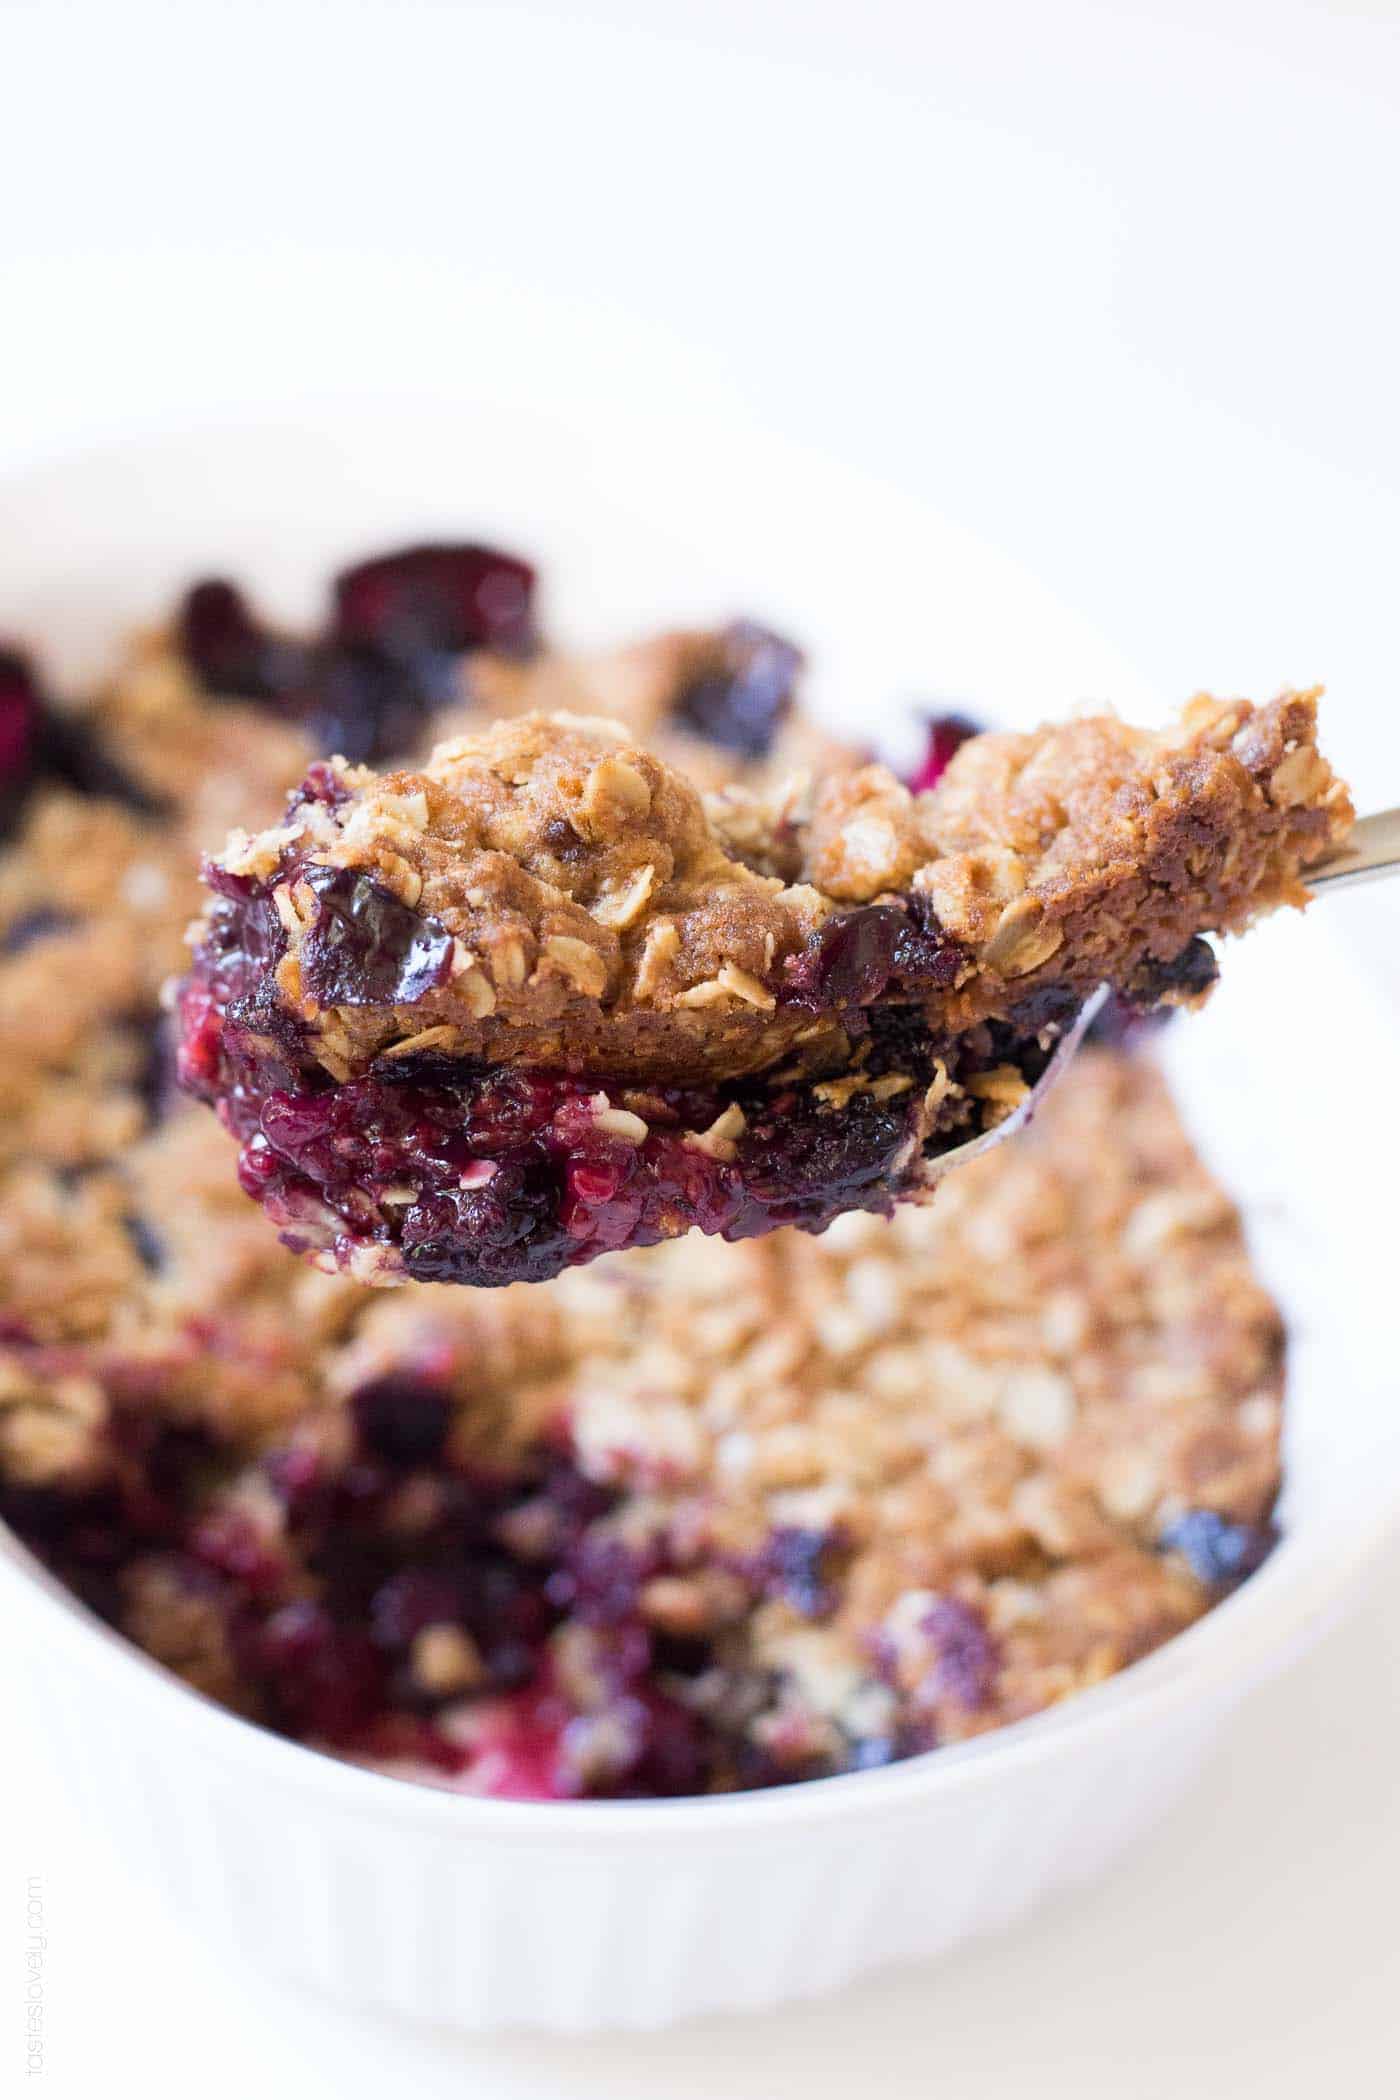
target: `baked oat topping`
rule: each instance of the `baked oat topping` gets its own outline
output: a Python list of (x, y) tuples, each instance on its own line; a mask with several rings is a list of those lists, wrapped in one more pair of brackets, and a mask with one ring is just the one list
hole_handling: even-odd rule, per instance
[[(707, 807), (685, 778), (610, 724), (565, 714), (525, 717), (438, 745), (426, 767), (383, 775), (334, 763), (316, 766), (276, 827), (232, 839), (207, 874), (214, 895), (180, 1001), (183, 1079), (240, 1138), (240, 1178), (297, 1250), (370, 1283), (535, 1281), (615, 1247), (647, 1245), (694, 1227), (733, 1239), (793, 1223), (821, 1230), (835, 1215), (921, 1193), (958, 1145), (1008, 1125), (1044, 1071), (1056, 1035), (1101, 981), (1141, 1003), (1195, 999), (1214, 973), (1202, 932), (1238, 930), (1265, 909), (1306, 898), (1300, 872), (1347, 830), (1351, 803), (1315, 747), (1315, 696), (1293, 694), (1262, 709), (1200, 701), (1163, 737), (1098, 718), (1026, 736), (966, 740), (932, 790), (915, 797), (880, 766), (849, 769), (807, 792), (729, 788)], [(738, 1134), (723, 1157), (705, 1137), (733, 1108)]]
[[(336, 1080), (362, 1074), (387, 1050), (433, 1027), (438, 1053), (505, 1063), (632, 1070), (663, 1081), (731, 1078), (772, 1064), (805, 1044), (825, 1020), (824, 1048), (848, 1007), (881, 998), (918, 1006), (944, 1034), (1009, 1013), (1027, 990), (1134, 980), (1175, 960), (1201, 932), (1238, 932), (1265, 909), (1306, 900), (1302, 871), (1343, 837), (1354, 816), (1347, 793), (1316, 749), (1316, 695), (1292, 694), (1263, 708), (1200, 700), (1163, 736), (1097, 717), (1021, 736), (980, 736), (963, 743), (932, 792), (914, 796), (880, 766), (844, 772), (803, 795), (731, 788), (706, 806), (685, 777), (609, 723), (566, 715), (530, 716), (437, 745), (426, 768), (379, 775), (346, 766), (319, 770), (279, 824), (253, 837), (237, 833), (212, 870), (215, 884), (236, 897), (270, 898), (281, 926), (275, 996)], [(852, 909), (902, 912), (912, 931), (936, 932), (957, 960), (932, 982), (897, 971), (879, 939), (847, 983), (829, 960), (833, 938), (850, 939)], [(416, 916), (436, 958), (430, 975), (397, 976), (382, 938), (359, 955), (336, 920), (396, 906)], [(341, 911), (323, 902), (328, 871), (337, 871)], [(347, 966), (326, 977), (327, 952)]]

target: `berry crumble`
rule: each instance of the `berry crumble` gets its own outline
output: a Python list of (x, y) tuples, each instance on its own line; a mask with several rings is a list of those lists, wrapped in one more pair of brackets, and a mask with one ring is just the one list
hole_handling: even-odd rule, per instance
[[(872, 1766), (999, 1727), (1104, 1680), (1197, 1619), (1267, 1556), (1278, 1484), (1285, 1342), (1278, 1313), (1252, 1273), (1237, 1212), (1193, 1154), (1151, 1060), (1114, 1046), (1084, 1050), (1026, 1136), (950, 1176), (936, 1204), (732, 1243), (696, 1233), (504, 1290), (366, 1289), (286, 1252), (234, 1178), (236, 1139), (180, 1092), (159, 986), (189, 963), (182, 930), (199, 909), (198, 863), (240, 822), (275, 828), (287, 780), (355, 781), (331, 756), (431, 770), (430, 746), (558, 708), (622, 722), (628, 741), (712, 791), (707, 830), (764, 897), (819, 879), (839, 910), (884, 910), (901, 877), (852, 894), (813, 874), (827, 838), (871, 799), (865, 759), (819, 733), (800, 709), (798, 652), (750, 622), (576, 661), (543, 640), (529, 566), (475, 545), (410, 549), (346, 572), (311, 638), (276, 632), (231, 584), (201, 584), (80, 706), (52, 693), (18, 650), (0, 659), (0, 1516), (90, 1607), (198, 1690), (279, 1732), (416, 1781), (523, 1799), (689, 1794), (775, 1784)], [(1285, 897), (1314, 839), (1346, 809), (1312, 755), (1310, 702), (1292, 697), (1269, 711), (1201, 705), (1189, 763), (1258, 782), (1271, 834), (1231, 895)], [(931, 726), (923, 789), (995, 760), (1021, 788), (1008, 850), (1034, 862), (1048, 800), (1024, 740), (978, 739), (948, 717)], [(980, 878), (936, 904), (942, 931), (974, 953), (995, 937)], [(1166, 943), (1147, 993), (1193, 999), (1210, 980), (1199, 949)], [(794, 760), (825, 781), (787, 839), (771, 818)], [(867, 951), (840, 939), (827, 961), (862, 987)], [(423, 937), (382, 920), (400, 972)], [(699, 1004), (701, 1044), (735, 1016)], [(980, 860), (999, 843), (970, 835), (956, 853)], [(682, 1060), (679, 1090), (709, 1082)]]
[(1202, 700), (1162, 736), (1093, 718), (1023, 736), (971, 736), (950, 756), (935, 785), (915, 795), (879, 765), (702, 796), (682, 774), (609, 723), (565, 713), (527, 715), (439, 743), (425, 765), (380, 773), (335, 762), (314, 764), (275, 827), (235, 835), (205, 870), (213, 896), (180, 999), (180, 1076), (240, 1140), (239, 1176), (294, 1249), (369, 1284), (534, 1282), (613, 1250), (650, 1245), (694, 1227), (735, 1241), (787, 1225), (820, 1231), (837, 1215), (923, 1193), (951, 1155), (1005, 1126), (1045, 1073), (1058, 1037), (1102, 981), (1140, 1005), (1198, 1000), (1215, 975), (1204, 932), (1237, 931), (1278, 903), (1304, 901), (1301, 871), (1346, 834), (1351, 803), (1315, 745), (1315, 696), (1294, 693), (1259, 709)]
[(277, 1730), (410, 1778), (514, 1798), (681, 1794), (773, 1784), (866, 1767), (999, 1727), (1102, 1680), (1188, 1625), (1265, 1557), (1277, 1480), (1283, 1336), (1275, 1309), (1251, 1275), (1236, 1212), (1194, 1159), (1150, 1064), (1086, 1049), (1027, 1136), (952, 1176), (938, 1204), (730, 1246), (698, 1235), (500, 1292), (367, 1292), (307, 1270), (263, 1232), (226, 1245), (211, 1274), (195, 1228), (225, 1236), (226, 1138), (190, 1109), (140, 1145), (118, 1177), (129, 1217), (155, 1217), (163, 1268), (92, 1280), (75, 1312), (83, 1335), (10, 1345), (0, 1400), (0, 1455), (8, 1520), (90, 1605), (197, 1688)]

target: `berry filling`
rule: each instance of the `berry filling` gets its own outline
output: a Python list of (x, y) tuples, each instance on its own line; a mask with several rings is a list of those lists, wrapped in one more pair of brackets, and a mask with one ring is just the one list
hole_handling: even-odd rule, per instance
[[(852, 1740), (816, 1767), (802, 1745), (759, 1747), (742, 1733), (759, 1689), (725, 1666), (712, 1638), (667, 1634), (645, 1616), (645, 1585), (683, 1571), (663, 1533), (638, 1546), (616, 1533), (617, 1497), (547, 1443), (534, 1448), (509, 1479), (457, 1464), (443, 1450), (451, 1409), (430, 1381), (406, 1370), (351, 1395), (352, 1448), (332, 1464), (310, 1436), (293, 1435), (241, 1473), (224, 1474), (206, 1440), (120, 1412), (112, 1420), (112, 1480), (83, 1496), (6, 1492), (2, 1513), (97, 1611), (121, 1624), (132, 1597), (154, 1587), (185, 1631), (198, 1624), (203, 1648), (237, 1668), (242, 1707), (284, 1734), (472, 1792), (519, 1799), (677, 1796), (798, 1779), (871, 1761), (869, 1745)], [(779, 1583), (803, 1617), (822, 1619), (835, 1605), (810, 1574), (827, 1544), (821, 1536), (777, 1532), (769, 1555), (725, 1574), (755, 1605)]]
[(797, 679), (804, 663), (800, 650), (754, 622), (734, 622), (719, 635), (715, 660), (677, 694), (671, 707), (676, 724), (742, 758), (754, 761), (767, 755), (778, 730), (793, 706)]
[(435, 713), (459, 697), (459, 662), (464, 653), (478, 648), (519, 655), (535, 647), (534, 571), (517, 558), (482, 545), (446, 543), (411, 547), (358, 564), (335, 579), (330, 617), (321, 636), (309, 645), (293, 642), (264, 625), (233, 583), (207, 578), (188, 591), (177, 617), (176, 636), (185, 660), (212, 697), (242, 698), (274, 707), (299, 720), (317, 749), (358, 762), (379, 762), (408, 751), (422, 740)]
[(969, 717), (956, 712), (927, 718), (925, 750), (919, 764), (905, 782), (913, 793), (929, 792), (938, 785), (953, 757), (963, 744), (980, 733), (981, 726)]
[(26, 658), (9, 649), (0, 651), (0, 796), (6, 806), (19, 801), (37, 764), (41, 736), (42, 708), (36, 684)]
[(224, 579), (207, 579), (194, 585), (187, 593), (176, 615), (176, 642), (189, 665), (211, 693), (273, 703), (287, 700), (302, 678), (302, 651), (264, 628), (237, 587)]
[(530, 565), (499, 550), (473, 543), (436, 543), (415, 546), (363, 562), (341, 573), (334, 583), (334, 626), (337, 639), (352, 644), (369, 644), (394, 657), (413, 658), (425, 652), (461, 653), (476, 647), (521, 654), (536, 646), (533, 610), (535, 575)]
[[(217, 901), (179, 1002), (181, 1083), (216, 1107), (240, 1145), (239, 1178), (295, 1250), (365, 1277), (487, 1285), (546, 1278), (607, 1251), (654, 1244), (693, 1228), (734, 1241), (790, 1225), (818, 1232), (847, 1209), (888, 1212), (941, 1154), (992, 1127), (1045, 1072), (1068, 1002), (1044, 995), (1013, 1024), (987, 1024), (947, 1041), (930, 1034), (915, 999), (949, 982), (961, 960), (921, 898), (836, 914), (784, 968), (776, 992), (785, 1003), (839, 1019), (850, 1062), (838, 1075), (777, 1073), (711, 1085), (651, 1086), (603, 1074), (488, 1066), (426, 1052), (389, 1055), (339, 1085), (306, 1051), (298, 1022), (277, 1002), (275, 974), (287, 940), (266, 884), (210, 868)], [(412, 1004), (451, 973), (451, 937), (362, 874), (312, 864), (303, 872), (318, 908), (300, 951), (303, 984), (321, 1006)]]
[(28, 658), (16, 650), (0, 647), (0, 836), (13, 825), (32, 789), (44, 780), (84, 795), (108, 797), (150, 815), (162, 814), (164, 806), (133, 781), (106, 752), (86, 723), (54, 707), (42, 690)]
[(1146, 966), (1130, 990), (1114, 993), (1105, 1000), (1089, 1026), (1088, 1039), (1105, 1046), (1131, 1051), (1169, 1022), (1178, 1007), (1203, 998), (1213, 987), (1219, 975), (1218, 958), (1208, 942), (1197, 936), (1171, 962)]
[[(0, 1513), (92, 1608), (121, 1626), (153, 1592), (179, 1645), (173, 1659), (236, 1669), (239, 1707), (280, 1732), (362, 1761), (473, 1793), (525, 1800), (674, 1796), (774, 1785), (883, 1764), (936, 1747), (935, 1711), (991, 1712), (1007, 1660), (980, 1608), (951, 1592), (929, 1599), (914, 1631), (920, 1677), (903, 1692), (896, 1650), (874, 1638), (867, 1649), (870, 1674), (896, 1692), (861, 1721), (816, 1736), (797, 1718), (778, 1726), (783, 1690), (744, 1650), (743, 1622), (779, 1606), (814, 1628), (831, 1621), (843, 1603), (851, 1544), (838, 1529), (776, 1524), (761, 1551), (700, 1562), (731, 1596), (729, 1626), (669, 1632), (653, 1601), (697, 1574), (687, 1526), (621, 1529), (627, 1494), (589, 1478), (557, 1436), (538, 1441), (503, 1474), (459, 1461), (451, 1448), (455, 1402), (429, 1375), (405, 1365), (351, 1392), (345, 1442), (299, 1428), (251, 1462), (233, 1466), (202, 1433), (156, 1422), (112, 1381), (108, 1479), (87, 1491), (0, 1490)], [(1276, 1542), (1275, 1528), (1190, 1508), (1157, 1541), (1216, 1597), (1256, 1572)]]

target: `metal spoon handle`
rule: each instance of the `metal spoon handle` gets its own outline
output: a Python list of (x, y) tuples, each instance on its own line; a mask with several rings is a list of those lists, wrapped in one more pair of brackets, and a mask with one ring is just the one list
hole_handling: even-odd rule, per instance
[(1400, 809), (1392, 809), (1362, 818), (1355, 825), (1344, 848), (1307, 871), (1304, 878), (1310, 889), (1340, 888), (1400, 874)]

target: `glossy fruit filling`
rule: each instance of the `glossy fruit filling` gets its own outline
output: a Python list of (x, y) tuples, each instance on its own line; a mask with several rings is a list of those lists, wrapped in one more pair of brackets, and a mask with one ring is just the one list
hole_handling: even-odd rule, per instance
[(88, 724), (69, 711), (59, 708), (42, 688), (28, 656), (0, 644), (0, 838), (20, 820), (28, 796), (44, 782), (83, 795), (108, 797), (153, 817), (162, 814), (162, 805), (130, 778), (105, 749)]
[(766, 757), (778, 731), (794, 705), (796, 683), (803, 666), (802, 653), (791, 644), (753, 621), (736, 621), (720, 633), (715, 661), (677, 693), (671, 706), (678, 725), (745, 760)]
[[(670, 1631), (653, 1602), (673, 1578), (696, 1575), (695, 1547), (682, 1531), (625, 1524), (626, 1496), (581, 1471), (562, 1426), (498, 1473), (454, 1457), (452, 1436), (462, 1400), (422, 1367), (405, 1362), (353, 1390), (337, 1436), (307, 1424), (241, 1467), (198, 1430), (172, 1427), (112, 1373), (108, 1478), (71, 1492), (0, 1487), (0, 1514), (92, 1608), (130, 1631), (137, 1600), (157, 1598), (156, 1649), (177, 1642), (167, 1659), (278, 1732), (450, 1787), (521, 1800), (690, 1795), (780, 1784), (879, 1765), (937, 1746), (928, 1709), (886, 1712), (868, 1732), (751, 1726), (781, 1703), (781, 1688), (747, 1645), (746, 1620), (772, 1603), (818, 1627), (842, 1607), (850, 1548), (839, 1527), (776, 1523), (759, 1550), (713, 1553), (699, 1564), (724, 1583), (735, 1615), (708, 1633)], [(993, 1704), (1003, 1655), (979, 1609), (952, 1594), (932, 1601), (923, 1626), (935, 1653), (936, 1695), (976, 1714)], [(1181, 1559), (1212, 1598), (1225, 1594), (1262, 1565), (1276, 1533), (1190, 1508), (1158, 1540), (1159, 1551)], [(897, 1685), (896, 1658), (872, 1638), (865, 1657), (872, 1677)]]
[[(266, 885), (212, 869), (218, 899), (179, 1001), (181, 1082), (216, 1107), (240, 1145), (239, 1178), (296, 1250), (377, 1281), (397, 1277), (482, 1285), (542, 1279), (609, 1250), (653, 1244), (693, 1228), (734, 1240), (792, 1224), (815, 1232), (850, 1208), (887, 1212), (937, 1154), (979, 1132), (984, 1112), (962, 1083), (995, 1066), (1013, 1065), (1031, 1085), (1045, 1068), (1059, 1012), (1044, 1004), (1018, 1028), (990, 1025), (951, 1042), (933, 1039), (914, 1004), (875, 1003), (945, 986), (961, 960), (920, 898), (836, 914), (780, 974), (777, 996), (816, 1013), (837, 1014), (862, 1053), (853, 1084), (762, 1077), (712, 1086), (649, 1087), (603, 1074), (492, 1067), (430, 1054), (390, 1057), (340, 1085), (310, 1057), (297, 1022), (278, 1004), (274, 976), (286, 940)], [(362, 874), (314, 865), (298, 872), (319, 901), (300, 953), (302, 984), (322, 1006), (410, 1004), (447, 979), (452, 938)], [(937, 1063), (953, 1084), (933, 1114), (926, 1103)]]
[(535, 647), (534, 570), (519, 558), (476, 542), (416, 544), (357, 564), (334, 578), (331, 607), (319, 633), (307, 641), (295, 641), (267, 626), (237, 587), (223, 578), (204, 579), (189, 590), (177, 613), (176, 636), (187, 663), (211, 696), (251, 700), (277, 709), (301, 724), (318, 750), (360, 762), (378, 762), (401, 755), (422, 741), (436, 712), (462, 697), (460, 666), (464, 654), (478, 648), (519, 655)]

